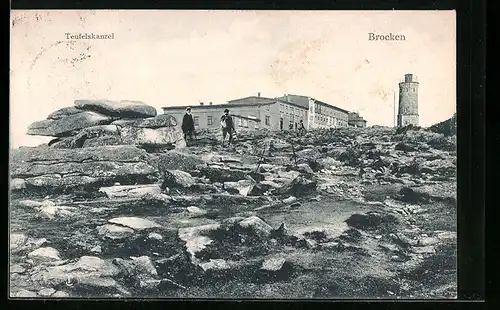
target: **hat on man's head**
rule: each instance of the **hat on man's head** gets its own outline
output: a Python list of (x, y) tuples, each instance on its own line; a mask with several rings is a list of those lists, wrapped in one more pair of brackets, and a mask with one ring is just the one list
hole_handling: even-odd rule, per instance
[(188, 107), (187, 106), (186, 111), (190, 111), (191, 109), (192, 108)]
[(228, 112), (230, 111), (226, 108), (224, 111), (224, 113)]

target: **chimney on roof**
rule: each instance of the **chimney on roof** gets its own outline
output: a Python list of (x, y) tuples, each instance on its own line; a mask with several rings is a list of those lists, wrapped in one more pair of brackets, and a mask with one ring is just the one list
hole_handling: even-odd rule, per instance
[(261, 94), (260, 93), (259, 91), (257, 95), (259, 98)]
[(205, 104), (202, 102), (200, 102), (200, 105), (203, 106)]

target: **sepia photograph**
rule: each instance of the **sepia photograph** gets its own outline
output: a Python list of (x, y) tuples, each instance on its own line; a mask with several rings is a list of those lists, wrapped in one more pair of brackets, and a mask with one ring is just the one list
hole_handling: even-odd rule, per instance
[(15, 299), (114, 298), (258, 299), (457, 299), (457, 180), (456, 11), (437, 11), (95, 10), (12, 10), (10, 22), (9, 277), (9, 297)]

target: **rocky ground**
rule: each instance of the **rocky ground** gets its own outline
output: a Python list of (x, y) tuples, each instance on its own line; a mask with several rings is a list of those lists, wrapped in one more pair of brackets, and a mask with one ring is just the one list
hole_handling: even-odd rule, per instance
[[(132, 143), (94, 146), (66, 147), (43, 146), (13, 150), (11, 156), (10, 295), (14, 297), (177, 297), (224, 298), (456, 298), (456, 137), (410, 128), (396, 131), (392, 128), (372, 127), (309, 132), (302, 137), (294, 133), (240, 132), (233, 147), (223, 148), (216, 133), (200, 132), (195, 141), (180, 149), (146, 147)], [(65, 138), (73, 141), (77, 132)]]

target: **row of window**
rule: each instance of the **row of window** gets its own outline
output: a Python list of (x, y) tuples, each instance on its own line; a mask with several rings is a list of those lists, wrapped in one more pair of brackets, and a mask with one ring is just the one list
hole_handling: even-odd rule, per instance
[(340, 117), (343, 113), (332, 108), (315, 103), (313, 107), (313, 105), (310, 105), (310, 111), (312, 112), (314, 106), (314, 110), (316, 114), (322, 114), (328, 116), (337, 117), (335, 118), (340, 118)]
[(288, 105), (280, 104), (280, 113), (284, 113), (287, 114), (289, 113), (299, 115), (305, 115), (306, 113), (306, 111), (304, 109), (296, 108), (293, 107)]
[[(239, 126), (248, 127), (248, 119), (238, 118), (238, 124)], [(207, 125), (209, 126), (213, 125), (213, 116), (207, 116)], [(193, 118), (194, 124), (195, 126), (199, 126), (199, 116), (194, 116)], [(270, 126), (271, 121), (270, 120), (270, 116), (265, 116), (265, 124), (266, 126)], [(249, 116), (249, 118), (254, 118), (255, 120), (255, 117), (251, 116)], [(257, 122), (254, 122), (256, 127), (257, 129)]]
[[(409, 92), (410, 88), (401, 88), (400, 90), (401, 94), (403, 92)], [(416, 92), (416, 88), (414, 87), (412, 87), (411, 90), (411, 92)]]

